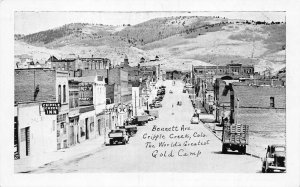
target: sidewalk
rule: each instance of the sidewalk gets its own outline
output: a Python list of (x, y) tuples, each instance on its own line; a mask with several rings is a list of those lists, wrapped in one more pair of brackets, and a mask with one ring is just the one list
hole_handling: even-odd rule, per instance
[(39, 155), (34, 156), (30, 156), (22, 159), (14, 160), (14, 172), (17, 173), (26, 173), (34, 170), (39, 168), (40, 167), (56, 161), (63, 160), (65, 160), (76, 157), (79, 157), (92, 151), (100, 148), (104, 146), (104, 136), (101, 136), (94, 139), (84, 141), (84, 142), (77, 144), (69, 148), (63, 149), (48, 153), (43, 153)]

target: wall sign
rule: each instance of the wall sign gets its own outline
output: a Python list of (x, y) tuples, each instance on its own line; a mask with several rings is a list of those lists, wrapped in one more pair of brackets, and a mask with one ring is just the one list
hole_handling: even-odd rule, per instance
[(80, 83), (79, 86), (79, 106), (89, 105), (93, 104), (93, 87), (92, 83)]
[(46, 115), (57, 115), (59, 113), (59, 109), (61, 106), (61, 104), (59, 103), (42, 103), (42, 107), (44, 108), (45, 114)]

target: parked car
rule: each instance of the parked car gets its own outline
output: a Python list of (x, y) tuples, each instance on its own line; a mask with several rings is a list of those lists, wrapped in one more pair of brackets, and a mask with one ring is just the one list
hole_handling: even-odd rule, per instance
[(163, 107), (161, 106), (163, 105), (159, 102), (155, 102), (155, 108)]
[(153, 103), (149, 104), (150, 109), (151, 108), (154, 108), (155, 107), (155, 103)]
[(193, 116), (191, 119), (191, 124), (199, 124), (199, 118), (197, 116)]
[(178, 101), (177, 104), (179, 106), (183, 105), (182, 104), (182, 101)]
[(186, 89), (183, 89), (183, 93), (186, 93)]
[(128, 143), (129, 139), (128, 135), (127, 134), (125, 129), (119, 129), (115, 130), (111, 130), (108, 135), (109, 139), (109, 144), (112, 145), (116, 143), (120, 143), (124, 144)]
[(171, 94), (174, 92), (171, 90), (168, 92)]
[(157, 119), (153, 116), (149, 115), (148, 120), (149, 121), (154, 121), (152, 120)]
[(269, 145), (267, 149), (266, 155), (262, 160), (262, 171), (263, 173), (267, 172), (266, 173), (274, 171), (282, 171), (280, 172), (286, 171), (286, 163), (285, 165), (286, 159), (286, 149), (285, 145)]

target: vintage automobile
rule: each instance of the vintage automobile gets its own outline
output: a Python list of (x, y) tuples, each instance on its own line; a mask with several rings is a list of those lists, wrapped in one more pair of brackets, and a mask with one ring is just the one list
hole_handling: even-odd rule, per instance
[(125, 125), (125, 129), (128, 134), (130, 137), (134, 136), (135, 133), (136, 135), (137, 131), (137, 126), (135, 125), (127, 125), (126, 127)]
[(127, 142), (128, 144), (129, 138), (125, 129), (118, 129), (116, 130), (111, 130), (108, 135), (109, 139), (109, 145), (112, 145), (116, 143), (120, 143), (125, 145)]
[(267, 147), (267, 151), (266, 155), (262, 160), (262, 172), (265, 173), (276, 171), (280, 171), (282, 172), (286, 171), (286, 163), (285, 165), (286, 159), (286, 149), (285, 145), (273, 144), (275, 145), (270, 145)]
[(155, 108), (163, 107), (162, 106), (162, 104), (161, 103), (157, 101), (156, 103), (155, 101)]
[(151, 103), (149, 105), (150, 108), (155, 108), (155, 102)]
[(148, 117), (148, 121), (154, 121), (152, 120), (157, 119), (153, 116), (149, 115)]

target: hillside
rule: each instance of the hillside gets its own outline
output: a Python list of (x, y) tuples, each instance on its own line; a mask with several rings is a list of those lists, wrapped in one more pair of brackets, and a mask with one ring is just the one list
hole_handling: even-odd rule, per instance
[(29, 54), (38, 59), (39, 58), (47, 59), (52, 54), (61, 57), (70, 53), (82, 56), (91, 56), (91, 55), (110, 58), (114, 64), (119, 64), (123, 59), (126, 53), (133, 65), (136, 65), (143, 56), (146, 60), (153, 59), (157, 54), (162, 61), (156, 62), (148, 62), (145, 64), (161, 64), (163, 69), (173, 69), (180, 66), (183, 70), (189, 70), (192, 65), (209, 64), (221, 65), (230, 63), (230, 62), (255, 65), (257, 71), (263, 71), (266, 67), (270, 67), (274, 71), (285, 67), (285, 32), (286, 26), (283, 22), (274, 24), (241, 20), (232, 20), (216, 17), (180, 16), (178, 17), (157, 18), (136, 25), (114, 26), (95, 24), (77, 23), (65, 25), (61, 27), (24, 36), (21, 35), (15, 36), (15, 55)]

